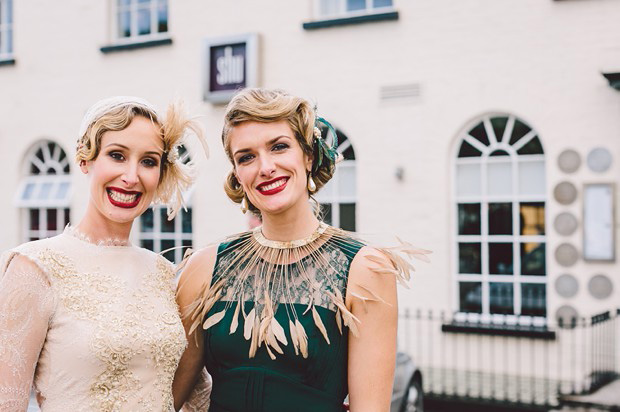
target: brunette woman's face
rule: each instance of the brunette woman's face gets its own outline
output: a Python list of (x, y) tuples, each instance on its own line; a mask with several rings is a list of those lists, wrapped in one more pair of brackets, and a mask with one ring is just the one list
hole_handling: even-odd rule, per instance
[(90, 203), (103, 218), (118, 223), (130, 223), (147, 209), (152, 201), (157, 189), (160, 177), (160, 168), (163, 152), (163, 142), (157, 125), (147, 118), (137, 115), (126, 128), (120, 131), (108, 131), (102, 134), (100, 145), (101, 149), (97, 158), (81, 166), (82, 170), (90, 176)]
[(288, 210), (292, 207), (304, 207), (307, 203), (309, 197), (307, 189), (307, 175), (311, 168), (312, 161), (303, 151), (287, 121), (283, 120), (277, 122), (265, 123), (250, 121), (242, 123), (232, 128), (228, 136), (231, 154), (233, 158), (236, 176), (250, 202), (264, 215), (281, 213)]

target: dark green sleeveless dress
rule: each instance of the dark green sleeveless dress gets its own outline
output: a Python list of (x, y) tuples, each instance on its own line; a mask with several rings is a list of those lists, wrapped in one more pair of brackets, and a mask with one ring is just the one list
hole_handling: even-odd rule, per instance
[[(236, 303), (232, 303), (232, 309), (226, 311), (223, 319), (213, 326), (203, 331), (206, 365), (213, 379), (210, 412), (318, 412), (339, 412), (343, 410), (343, 401), (347, 394), (347, 363), (348, 331), (345, 327), (341, 335), (337, 325), (335, 315), (337, 309), (327, 296), (336, 287), (346, 297), (347, 278), (351, 261), (362, 246), (358, 241), (352, 239), (348, 242), (327, 240), (310, 256), (303, 257), (297, 263), (287, 266), (291, 279), (302, 278), (295, 275), (301, 264), (315, 282), (314, 289), (309, 288), (306, 281), (301, 281), (292, 287), (282, 287), (277, 276), (272, 279), (275, 318), (284, 328), (289, 345), (282, 345), (283, 354), (276, 354), (276, 360), (271, 359), (264, 345), (258, 348), (254, 357), (249, 357), (250, 342), (244, 338), (244, 319), (240, 315), (239, 326), (231, 335), (230, 328)], [(212, 284), (223, 276), (234, 279), (235, 274), (226, 269), (234, 266), (242, 250), (239, 246), (240, 240), (220, 244)], [(308, 358), (295, 353), (288, 326), (291, 313), (289, 304), (293, 304), (299, 320), (304, 327), (308, 338)], [(207, 313), (206, 318), (221, 311), (235, 300), (225, 287), (222, 296)], [(244, 285), (246, 296), (243, 310), (246, 314), (254, 307), (256, 299), (246, 299), (252, 296), (254, 277), (250, 274)], [(305, 311), (311, 298), (327, 332), (329, 344), (316, 326), (311, 311)]]

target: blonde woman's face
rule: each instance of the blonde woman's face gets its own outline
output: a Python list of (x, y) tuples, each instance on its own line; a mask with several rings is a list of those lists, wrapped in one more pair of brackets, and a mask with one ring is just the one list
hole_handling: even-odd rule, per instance
[(250, 202), (260, 210), (261, 214), (277, 214), (285, 211), (293, 207), (307, 207), (308, 194), (307, 187), (307, 175), (311, 167), (311, 160), (303, 152), (288, 122), (284, 121), (265, 123), (248, 121), (234, 127), (229, 134), (230, 149), (234, 163), (236, 176)]
[(163, 142), (156, 125), (148, 119), (137, 115), (125, 129), (118, 131), (106, 131), (101, 138), (101, 149), (97, 158), (81, 166), (82, 170), (90, 176), (90, 203), (103, 218), (118, 223), (130, 223), (147, 209), (152, 201), (158, 187), (163, 150)]

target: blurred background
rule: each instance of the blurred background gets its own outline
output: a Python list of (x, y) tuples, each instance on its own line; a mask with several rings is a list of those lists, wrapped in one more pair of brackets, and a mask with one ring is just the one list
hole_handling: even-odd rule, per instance
[[(200, 171), (196, 186), (186, 194), (187, 207), (172, 223), (165, 220), (165, 208), (153, 207), (135, 223), (132, 242), (157, 252), (178, 246), (200, 247), (253, 224), (225, 195), (222, 186), (230, 166), (219, 141), (225, 106), (236, 89), (254, 86), (282, 88), (316, 102), (319, 113), (337, 128), (335, 143), (344, 157), (333, 180), (317, 196), (329, 223), (365, 234), (393, 234), (434, 252), (431, 265), (420, 264), (410, 290), (401, 290), (399, 349), (409, 354), (421, 370), (426, 400), (444, 405), (535, 410), (576, 405), (596, 390), (614, 385), (620, 369), (620, 273), (617, 218), (620, 145), (620, 0), (231, 0), (224, 2), (189, 0), (63, 0), (0, 0), (0, 185), (3, 189), (0, 219), (0, 250), (60, 233), (68, 222), (79, 222), (87, 202), (87, 181), (73, 162), (80, 119), (93, 102), (112, 95), (137, 95), (164, 109), (171, 100), (180, 97), (204, 125), (212, 153), (209, 161), (190, 138), (183, 150), (183, 161), (195, 161)], [(178, 263), (183, 253), (180, 249), (165, 254)]]

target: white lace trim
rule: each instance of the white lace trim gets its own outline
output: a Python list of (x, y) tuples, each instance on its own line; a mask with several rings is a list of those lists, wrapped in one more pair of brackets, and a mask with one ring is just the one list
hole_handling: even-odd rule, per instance
[(98, 246), (104, 246), (125, 247), (132, 246), (128, 239), (111, 238), (103, 239), (97, 241), (92, 239), (91, 237), (75, 228), (70, 225), (67, 225), (64, 230), (64, 233), (87, 243)]

